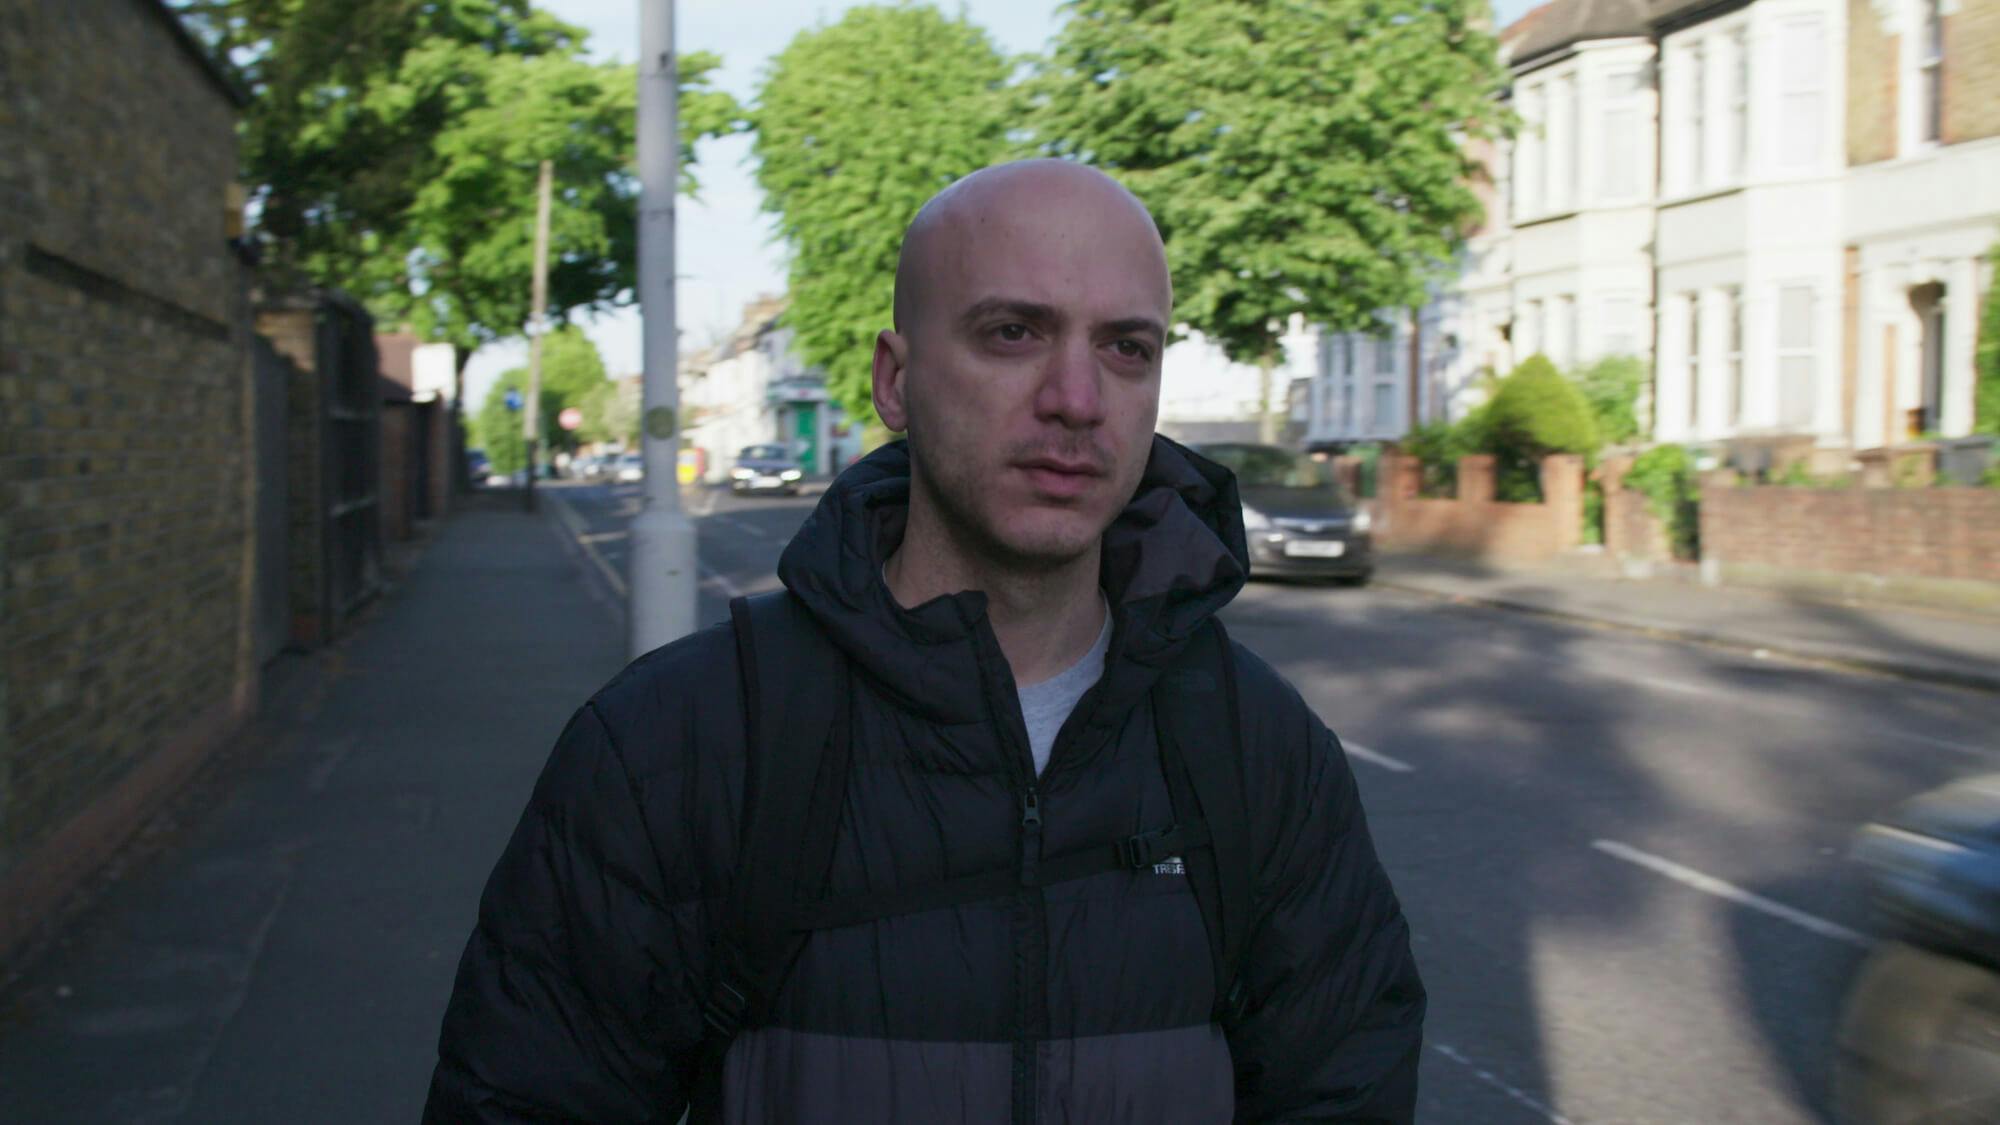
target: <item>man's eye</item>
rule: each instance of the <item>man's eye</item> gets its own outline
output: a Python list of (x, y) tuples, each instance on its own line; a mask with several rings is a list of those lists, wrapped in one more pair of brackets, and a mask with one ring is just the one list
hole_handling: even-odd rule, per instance
[(1028, 330), (1025, 325), (1017, 323), (1003, 324), (995, 330), (997, 336), (1002, 340), (1008, 342), (1019, 342), (1025, 340), (1028, 335)]
[(1119, 354), (1127, 358), (1138, 359), (1150, 358), (1150, 349), (1142, 342), (1131, 339), (1122, 339), (1115, 342), (1115, 346)]

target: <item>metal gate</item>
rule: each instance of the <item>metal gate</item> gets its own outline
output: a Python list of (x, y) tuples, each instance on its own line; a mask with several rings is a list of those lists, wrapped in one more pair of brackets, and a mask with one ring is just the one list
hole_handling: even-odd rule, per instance
[(356, 302), (328, 294), (317, 316), (317, 353), (325, 398), (322, 452), (322, 508), (326, 521), (324, 543), (324, 605), (330, 609), (330, 622), (341, 623), (379, 590), (381, 580), (380, 475), (380, 395), (372, 319)]

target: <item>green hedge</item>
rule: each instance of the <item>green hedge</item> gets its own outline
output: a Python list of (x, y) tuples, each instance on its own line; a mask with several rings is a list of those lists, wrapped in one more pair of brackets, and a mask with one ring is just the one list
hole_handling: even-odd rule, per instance
[(1662, 444), (1638, 456), (1624, 479), (1624, 488), (1646, 495), (1653, 514), (1665, 524), (1671, 547), (1676, 558), (1691, 559), (1699, 555), (1699, 493), (1692, 458), (1683, 446)]

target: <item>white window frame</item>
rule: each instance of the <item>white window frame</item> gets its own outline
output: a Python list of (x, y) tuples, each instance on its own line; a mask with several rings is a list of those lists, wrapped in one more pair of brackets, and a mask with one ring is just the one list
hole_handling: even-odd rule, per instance
[(1728, 179), (1734, 183), (1743, 183), (1749, 176), (1751, 116), (1750, 102), (1752, 49), (1747, 26), (1740, 25), (1730, 33), (1731, 56), (1730, 127), (1728, 161)]
[(1525, 221), (1539, 216), (1544, 208), (1544, 113), (1545, 101), (1540, 83), (1521, 86), (1517, 95), (1518, 111), (1523, 123), (1515, 144), (1514, 170), (1516, 185), (1515, 197), (1517, 221)]
[(1917, 52), (1915, 90), (1919, 116), (1917, 138), (1920, 145), (1931, 146), (1942, 144), (1943, 104), (1944, 97), (1943, 70), (1945, 49), (1943, 31), (1943, 0), (1916, 0), (1918, 10), (1916, 24), (1918, 31), (1915, 42)]
[(1689, 88), (1686, 95), (1684, 127), (1684, 185), (1690, 193), (1698, 192), (1707, 184), (1706, 135), (1707, 105), (1707, 48), (1705, 42), (1697, 41), (1686, 52)]
[[(1819, 13), (1809, 13), (1787, 17), (1779, 24), (1777, 69), (1778, 73), (1778, 142), (1775, 154), (1779, 167), (1788, 172), (1814, 171), (1826, 162), (1826, 128), (1830, 103), (1827, 60), (1828, 26)], [(1805, 113), (1805, 129), (1795, 115), (1804, 112), (1793, 107), (1810, 105), (1810, 112)], [(1810, 149), (1796, 153), (1791, 146), (1809, 143)]]
[[(1820, 296), (1816, 287), (1806, 279), (1779, 283), (1775, 315), (1776, 366), (1778, 399), (1777, 420), (1780, 426), (1811, 427), (1817, 407), (1818, 389), (1817, 321)], [(1805, 333), (1803, 343), (1789, 342), (1787, 331), (1787, 295), (1799, 292), (1806, 294), (1803, 328)], [(1807, 393), (1803, 409), (1795, 409), (1793, 380), (1788, 374), (1789, 360), (1806, 360), (1806, 374), (1801, 382)]]
[(1600, 119), (1602, 160), (1599, 168), (1598, 199), (1602, 202), (1625, 202), (1642, 195), (1644, 161), (1640, 123), (1642, 115), (1641, 95), (1644, 79), (1643, 66), (1635, 64), (1620, 66), (1607, 72), (1604, 78), (1605, 95)]
[(1740, 286), (1732, 286), (1724, 291), (1729, 305), (1730, 320), (1726, 366), (1730, 425), (1733, 429), (1742, 426), (1744, 414), (1745, 384), (1744, 366), (1745, 308), (1743, 292)]
[(1687, 408), (1688, 434), (1699, 435), (1701, 424), (1700, 411), (1701, 401), (1702, 341), (1701, 320), (1703, 311), (1700, 291), (1688, 291), (1683, 298), (1687, 312), (1686, 358)]

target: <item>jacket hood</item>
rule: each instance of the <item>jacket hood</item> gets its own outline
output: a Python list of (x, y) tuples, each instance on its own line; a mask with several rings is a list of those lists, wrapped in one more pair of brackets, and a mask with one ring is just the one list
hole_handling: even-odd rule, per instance
[[(977, 723), (988, 716), (977, 653), (992, 642), (984, 593), (966, 590), (907, 610), (897, 604), (882, 578), (882, 566), (901, 542), (908, 516), (911, 459), (905, 441), (885, 446), (840, 474), (782, 554), (777, 574), (848, 656), (906, 709), (940, 723)], [(1247, 575), (1247, 554), (1237, 487), (1232, 472), (1157, 434), (1136, 494), (1103, 535), (1101, 584), (1112, 607), (1113, 637), (1089, 722), (1108, 727), (1142, 696), (1199, 626), (1236, 596)]]

